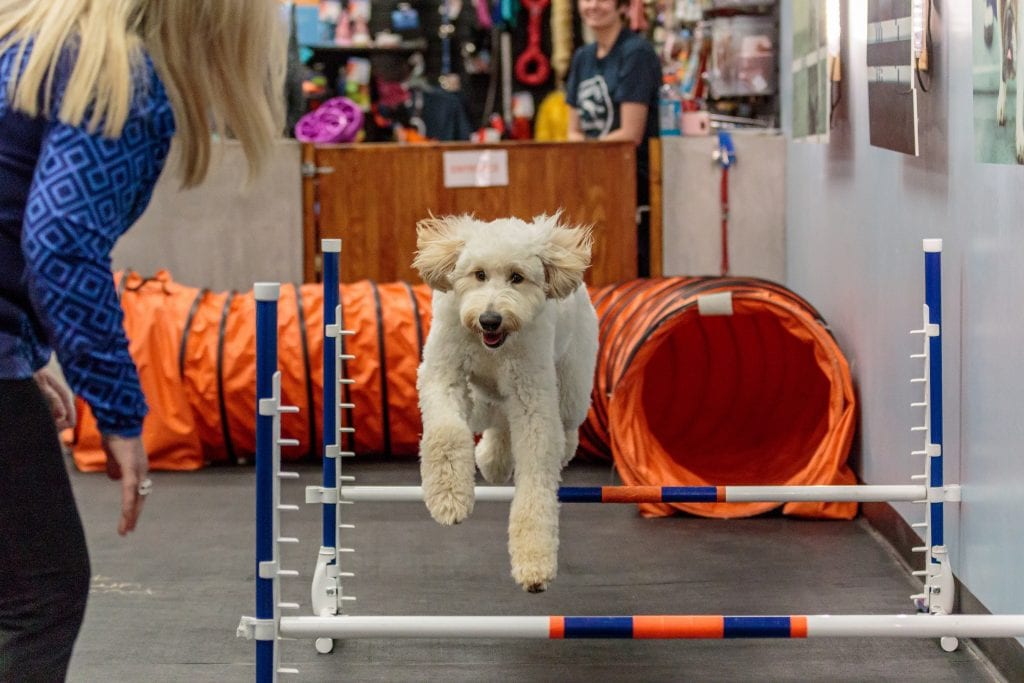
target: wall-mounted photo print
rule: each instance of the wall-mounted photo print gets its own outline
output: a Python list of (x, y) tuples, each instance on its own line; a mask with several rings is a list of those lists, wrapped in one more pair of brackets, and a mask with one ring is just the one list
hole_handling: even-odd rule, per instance
[(832, 3), (827, 0), (793, 0), (792, 123), (792, 139), (796, 141), (827, 143), (829, 138), (829, 125), (831, 109), (831, 80), (829, 76), (831, 60), (834, 56), (829, 46), (829, 7)]
[(1018, 53), (1021, 38), (1024, 34), (1024, 16), (1020, 11), (1024, 6), (1021, 0), (972, 0), (973, 33), (972, 37), (975, 151), (975, 160), (983, 163), (1024, 164), (1024, 99), (1018, 95), (1020, 59)]
[(917, 93), (914, 62), (911, 0), (868, 0), (866, 53), (869, 103), (870, 143), (874, 146), (916, 156), (918, 152)]
[(709, 86), (714, 97), (757, 96), (775, 93), (777, 86), (776, 70), (775, 21), (771, 16), (740, 16), (715, 17), (711, 22), (712, 32), (712, 61), (709, 73)]

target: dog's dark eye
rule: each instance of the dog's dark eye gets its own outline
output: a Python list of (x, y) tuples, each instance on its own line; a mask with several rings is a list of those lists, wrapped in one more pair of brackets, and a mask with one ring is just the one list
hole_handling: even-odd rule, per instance
[(486, 280), (487, 279), (486, 274), (483, 270), (479, 270), (474, 273), (475, 277), (477, 280), (482, 282)]
[(509, 278), (510, 283), (517, 284), (523, 282), (524, 278), (521, 274), (517, 272), (513, 272)]

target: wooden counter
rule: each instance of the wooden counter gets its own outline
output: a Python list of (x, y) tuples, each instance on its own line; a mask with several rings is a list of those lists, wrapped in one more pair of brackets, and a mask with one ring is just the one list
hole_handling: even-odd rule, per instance
[[(636, 237), (635, 148), (628, 142), (551, 143), (511, 142), (488, 145), (441, 143), (421, 145), (376, 144), (319, 146), (307, 145), (303, 148), (304, 278), (310, 282), (320, 280), (319, 251), (321, 238), (342, 238), (341, 279), (347, 282), (360, 280), (420, 282), (418, 275), (411, 267), (416, 248), (415, 224), (426, 216), (470, 213), (486, 220), (509, 216), (528, 218), (562, 209), (567, 223), (593, 225), (595, 241), (593, 263), (586, 281), (599, 285), (636, 278)], [(495, 148), (508, 151), (508, 185), (493, 187), (452, 188), (445, 186), (443, 153), (450, 151), (477, 151)]]

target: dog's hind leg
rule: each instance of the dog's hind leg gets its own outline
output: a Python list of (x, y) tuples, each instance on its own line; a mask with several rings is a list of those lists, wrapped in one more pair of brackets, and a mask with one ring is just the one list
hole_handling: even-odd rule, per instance
[(578, 435), (578, 428), (586, 420), (590, 405), (598, 346), (598, 322), (587, 292), (583, 290), (575, 295), (578, 299), (577, 321), (573, 343), (570, 351), (556, 361), (556, 370), (558, 379), (559, 409), (566, 440), (566, 446), (561, 462), (563, 467), (569, 463), (575, 455), (579, 440)]
[(575, 457), (579, 442), (578, 428), (565, 429), (565, 447), (564, 454), (562, 459), (561, 466), (563, 468)]
[(507, 482), (512, 475), (513, 465), (511, 453), (511, 438), (507, 424), (504, 420), (502, 424), (486, 428), (475, 448), (475, 458), (477, 466), (485, 480), (493, 484), (499, 484)]

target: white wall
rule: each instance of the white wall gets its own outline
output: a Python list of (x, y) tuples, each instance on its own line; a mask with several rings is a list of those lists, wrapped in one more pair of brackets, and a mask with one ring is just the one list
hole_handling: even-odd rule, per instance
[[(921, 156), (916, 159), (870, 146), (865, 59), (866, 3), (860, 0), (843, 1), (844, 58), (842, 102), (830, 145), (789, 143), (786, 185), (787, 247), (787, 286), (810, 300), (828, 320), (852, 365), (861, 404), (861, 452), (854, 456), (858, 472), (866, 483), (903, 483), (923, 465), (908, 454), (922, 443), (909, 426), (922, 423), (919, 410), (908, 407), (921, 394), (908, 382), (920, 365), (907, 357), (921, 348), (919, 339), (906, 333), (920, 324), (923, 295), (922, 238), (943, 238), (943, 319), (946, 482), (963, 485), (963, 503), (947, 512), (947, 538), (955, 573), (989, 610), (998, 613), (1024, 613), (1024, 596), (1017, 574), (1024, 561), (1024, 453), (1024, 321), (1019, 300), (1024, 289), (1024, 167), (974, 163), (972, 59), (972, 8), (982, 0), (934, 1), (931, 91), (921, 95)], [(781, 2), (781, 65), (790, 63), (791, 3)], [(788, 130), (792, 78), (785, 67), (781, 69), (782, 119)], [(910, 523), (921, 519), (920, 507), (902, 503), (896, 508)]]
[[(780, 282), (785, 279), (785, 221), (784, 212), (786, 139), (776, 133), (767, 134), (762, 131), (737, 132), (732, 135), (737, 163), (729, 169), (728, 188), (729, 209), (728, 232), (729, 271), (731, 275), (757, 277)], [(663, 275), (720, 275), (722, 258), (721, 221), (721, 165), (711, 157), (718, 146), (718, 136), (662, 137), (663, 235)]]
[(162, 268), (168, 269), (175, 280), (185, 285), (221, 291), (228, 290), (248, 291), (256, 280), (301, 283), (303, 242), (300, 161), (300, 145), (293, 140), (279, 140), (264, 173), (250, 184), (246, 183), (248, 170), (240, 144), (231, 140), (215, 147), (215, 156), (207, 181), (198, 188), (182, 191), (171, 162), (155, 187), (152, 201), (141, 218), (118, 243), (112, 255), (114, 269), (132, 268), (147, 277)]

